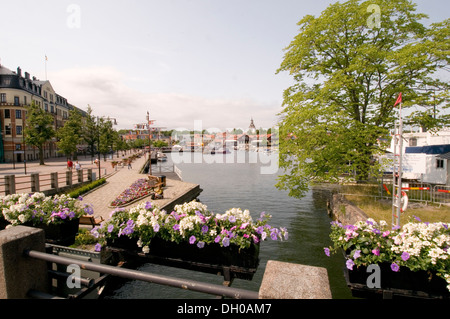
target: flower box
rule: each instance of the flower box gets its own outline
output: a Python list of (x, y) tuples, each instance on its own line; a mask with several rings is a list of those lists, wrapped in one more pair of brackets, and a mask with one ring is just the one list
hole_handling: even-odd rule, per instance
[(100, 251), (105, 245), (110, 247), (121, 248), (150, 259), (162, 259), (171, 263), (177, 259), (184, 269), (192, 265), (199, 269), (215, 269), (224, 272), (231, 271), (237, 278), (251, 279), (259, 264), (259, 244), (268, 238), (275, 240), (286, 240), (288, 236), (287, 229), (273, 227), (267, 224), (271, 216), (263, 212), (257, 220), (253, 220), (248, 210), (243, 211), (237, 208), (230, 209), (223, 214), (216, 214), (208, 210), (206, 206), (195, 201), (176, 206), (170, 214), (149, 202), (140, 204), (128, 210), (122, 209), (117, 209), (112, 213), (111, 218), (92, 230), (93, 235), (99, 240), (95, 250)]
[[(390, 291), (399, 296), (406, 297), (439, 298), (446, 299), (450, 299), (450, 293), (448, 289), (446, 280), (436, 275), (436, 272), (429, 272), (422, 270), (416, 271), (412, 271), (408, 268), (404, 266), (399, 267), (398, 271), (392, 271), (390, 264), (386, 263), (379, 264), (380, 270), (380, 287), (368, 288), (368, 281), (373, 282), (372, 278), (368, 278), (374, 273), (372, 269), (368, 271), (366, 266), (353, 267), (353, 269), (344, 268), (345, 277), (348, 285), (352, 290), (363, 291), (367, 294), (381, 293), (383, 291)], [(354, 296), (359, 296), (357, 292)]]
[(75, 237), (77, 236), (79, 228), (79, 218), (63, 221), (62, 223), (57, 224), (53, 223), (47, 224), (38, 224), (32, 227), (40, 228), (44, 230), (45, 234), (45, 239), (47, 243), (64, 246), (69, 246), (75, 243)]
[[(254, 244), (247, 248), (240, 248), (234, 244), (227, 247), (222, 247), (218, 244), (210, 244), (200, 248), (195, 245), (184, 242), (177, 243), (168, 241), (155, 237), (152, 240), (149, 246), (149, 252), (140, 255), (144, 257), (158, 257), (174, 259), (179, 259), (183, 261), (224, 266), (233, 266), (252, 269), (257, 269), (259, 262), (259, 244)], [(141, 252), (141, 248), (137, 244), (137, 239), (126, 237), (122, 237), (108, 242), (108, 246), (125, 249), (129, 251), (137, 252)]]
[[(334, 245), (323, 249), (328, 256), (334, 251), (343, 251), (346, 261), (345, 275), (349, 286), (353, 289), (368, 289), (367, 280), (374, 273), (370, 280), (374, 280), (380, 283), (378, 290), (400, 290), (400, 295), (429, 298), (450, 298), (450, 265), (449, 261), (450, 231), (448, 224), (440, 222), (436, 223), (422, 223), (417, 217), (415, 221), (408, 222), (401, 227), (394, 226), (390, 227), (386, 221), (376, 222), (372, 219), (358, 222), (354, 225), (343, 225), (337, 222), (332, 222), (330, 237)], [(379, 265), (379, 275), (372, 269), (368, 273), (366, 268), (371, 265)]]
[(13, 227), (19, 225), (41, 228), (45, 231), (47, 242), (62, 245), (70, 245), (74, 243), (78, 230), (80, 217), (86, 215), (92, 215), (93, 211), (90, 206), (81, 204), (82, 197), (74, 198), (67, 195), (63, 195), (47, 196), (42, 193), (33, 193), (29, 194), (26, 193), (22, 194), (13, 194), (4, 196), (0, 196), (0, 203), (2, 215), (0, 219), (6, 222), (6, 227)]
[(8, 224), (9, 226), (9, 224), (0, 214), (0, 231), (5, 229)]

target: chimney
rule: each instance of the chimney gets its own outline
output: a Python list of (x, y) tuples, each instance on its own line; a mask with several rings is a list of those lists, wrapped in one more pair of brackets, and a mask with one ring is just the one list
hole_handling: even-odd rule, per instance
[(25, 78), (29, 80), (30, 78), (30, 74), (27, 72), (25, 72)]
[(21, 72), (21, 68), (19, 66), (17, 69), (17, 73), (20, 78), (22, 76)]

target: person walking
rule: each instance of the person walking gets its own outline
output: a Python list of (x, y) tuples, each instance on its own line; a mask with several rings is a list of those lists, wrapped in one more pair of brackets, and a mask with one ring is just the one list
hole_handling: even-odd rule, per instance
[(77, 161), (75, 165), (75, 168), (78, 172), (81, 168), (81, 164)]
[(73, 166), (73, 162), (69, 159), (68, 158), (67, 164), (67, 168), (71, 171)]

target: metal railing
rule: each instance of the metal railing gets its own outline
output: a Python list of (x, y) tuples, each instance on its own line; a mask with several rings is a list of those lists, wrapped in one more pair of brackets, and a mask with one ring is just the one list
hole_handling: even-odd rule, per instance
[[(450, 203), (450, 186), (444, 185), (433, 185), (429, 183), (417, 182), (404, 182), (401, 189), (407, 193), (409, 201), (427, 202), (439, 204), (446, 204)], [(343, 195), (370, 196), (379, 198), (392, 199), (393, 184), (391, 180), (383, 180), (379, 182), (351, 183), (343, 183), (336, 187), (337, 188), (337, 192)]]
[[(190, 280), (149, 273), (136, 270), (121, 268), (121, 267), (95, 263), (56, 255), (33, 250), (25, 250), (23, 255), (33, 258), (53, 263), (64, 265), (77, 265), (84, 270), (89, 270), (104, 274), (121, 277), (125, 279), (138, 280), (163, 285), (219, 296), (237, 299), (258, 299), (258, 292), (252, 291), (220, 285), (212, 284)], [(59, 298), (47, 293), (31, 290), (28, 295), (35, 298)], [(88, 286), (93, 287), (91, 280), (87, 279), (83, 282)], [(62, 276), (66, 276), (63, 274), (56, 274)]]

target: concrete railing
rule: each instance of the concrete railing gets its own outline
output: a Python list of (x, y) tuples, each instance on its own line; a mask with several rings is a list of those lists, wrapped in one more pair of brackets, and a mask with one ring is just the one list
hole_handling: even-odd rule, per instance
[(0, 299), (20, 299), (35, 296), (58, 297), (49, 295), (50, 287), (49, 287), (47, 262), (60, 263), (64, 265), (78, 265), (83, 269), (91, 270), (126, 278), (132, 278), (162, 284), (166, 284), (192, 290), (205, 288), (198, 291), (221, 295), (227, 292), (230, 296), (238, 291), (240, 296), (258, 299), (331, 299), (331, 294), (327, 272), (325, 268), (268, 260), (259, 292), (246, 291), (221, 285), (214, 285), (169, 277), (162, 278), (158, 275), (132, 270), (127, 270), (117, 267), (78, 260), (45, 253), (45, 244), (44, 231), (36, 228), (21, 226), (16, 226), (0, 231)]
[(2, 182), (0, 177), (0, 195), (6, 195), (20, 193), (42, 192), (48, 195), (53, 195), (57, 193), (85, 183), (90, 182), (95, 179), (95, 175), (92, 169), (82, 169), (77, 171), (55, 172), (44, 174), (35, 173), (28, 175), (5, 175)]

